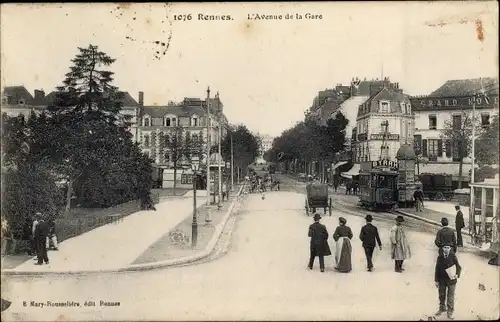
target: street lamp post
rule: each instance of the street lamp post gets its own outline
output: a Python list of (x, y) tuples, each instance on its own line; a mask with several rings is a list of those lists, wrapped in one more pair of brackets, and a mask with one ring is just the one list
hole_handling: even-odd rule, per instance
[(192, 247), (195, 247), (197, 243), (198, 226), (197, 219), (197, 206), (196, 193), (197, 189), (196, 185), (197, 181), (197, 173), (199, 166), (199, 159), (197, 156), (193, 156), (192, 159), (192, 164), (191, 164), (193, 172), (193, 207), (192, 228)]
[(222, 189), (222, 180), (221, 155), (221, 151), (222, 129), (222, 114), (220, 110), (220, 107), (219, 94), (217, 91), (217, 103), (219, 120), (218, 121), (218, 174), (218, 183), (219, 187), (218, 192), (218, 205), (219, 209), (221, 207)]
[(207, 200), (206, 202), (207, 206), (210, 206), (211, 200), (210, 201), (211, 196), (210, 173), (210, 156), (211, 142), (210, 138), (211, 134), (210, 129), (210, 89), (208, 86), (207, 91), (207, 115), (206, 119), (207, 133), (207, 150), (206, 165), (207, 169), (206, 170), (207, 175), (206, 186), (207, 196)]

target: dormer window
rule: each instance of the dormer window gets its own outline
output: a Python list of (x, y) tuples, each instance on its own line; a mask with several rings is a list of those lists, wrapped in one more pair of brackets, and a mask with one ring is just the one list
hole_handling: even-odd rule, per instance
[(407, 110), (407, 114), (411, 114), (411, 105), (412, 104), (408, 103), (406, 105)]
[(387, 101), (381, 101), (380, 104), (380, 108), (379, 106), (380, 113), (388, 113), (389, 111), (389, 102)]
[(407, 113), (406, 108), (406, 106), (404, 102), (402, 102), (400, 103), (401, 109), (401, 113), (405, 114)]
[(25, 105), (26, 104), (26, 100), (22, 98), (21, 97), (18, 101), (18, 104), (21, 105)]
[(191, 126), (195, 127), (198, 126), (199, 126), (198, 119), (198, 117), (197, 116), (193, 116), (191, 120)]
[(145, 117), (143, 120), (143, 126), (149, 127), (151, 123), (150, 124), (150, 119), (149, 117)]

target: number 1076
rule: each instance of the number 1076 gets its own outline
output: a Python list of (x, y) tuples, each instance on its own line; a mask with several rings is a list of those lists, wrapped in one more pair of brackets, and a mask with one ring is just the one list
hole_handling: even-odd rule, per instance
[(178, 15), (173, 15), (175, 21), (188, 21), (192, 19), (192, 15), (190, 14), (180, 14)]

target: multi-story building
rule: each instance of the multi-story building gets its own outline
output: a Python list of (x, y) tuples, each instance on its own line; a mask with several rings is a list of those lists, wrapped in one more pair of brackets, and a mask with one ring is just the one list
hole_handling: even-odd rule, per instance
[[(475, 97), (476, 123), (477, 135), (481, 128), (489, 126), (491, 117), (498, 114), (499, 105), (499, 87), (498, 78), (483, 78), (480, 79), (450, 80), (429, 95), (412, 97), (411, 101), (415, 115), (415, 144), (418, 148), (420, 156), (426, 158), (428, 163), (419, 166), (419, 173), (445, 173), (452, 174), (454, 181), (458, 180), (460, 157), (458, 153), (458, 142), (452, 142), (443, 138), (442, 134), (446, 126), (453, 126), (459, 129), (464, 122), (463, 117), (472, 117), (472, 110)], [(471, 162), (470, 156), (463, 159), (462, 181), (468, 182), (470, 178)], [(496, 154), (499, 151), (491, 151)], [(480, 94), (483, 90), (485, 95)]]
[(257, 164), (261, 164), (265, 163), (264, 154), (272, 148), (274, 137), (267, 135), (259, 135), (259, 137), (261, 141), (260, 143), (259, 154), (256, 161)]
[(355, 138), (352, 142), (353, 154), (354, 161), (357, 163), (364, 161), (372, 161), (383, 159), (394, 160), (401, 145), (407, 143), (413, 143), (414, 119), (410, 102), (409, 97), (402, 92), (397, 86), (389, 87), (384, 86), (377, 92), (372, 95), (363, 103), (359, 106), (356, 121)]
[[(40, 113), (45, 110), (46, 110), (49, 105), (54, 103), (57, 94), (53, 91), (46, 96), (44, 90), (34, 90), (34, 96), (22, 85), (20, 86), (8, 86), (4, 88), (1, 94), (1, 112), (11, 116), (23, 115), (27, 118), (31, 112)], [(135, 127), (137, 120), (136, 115), (139, 105), (128, 92), (121, 92), (123, 104), (121, 114), (130, 116), (130, 121), (132, 125), (131, 130), (135, 137)], [(139, 92), (139, 100), (141, 100), (141, 92)]]
[[(223, 112), (223, 104), (218, 95), (214, 97), (203, 100), (199, 98), (185, 98), (181, 103), (173, 103), (163, 106), (145, 106), (141, 104), (138, 110), (137, 139), (144, 153), (154, 160), (154, 165), (158, 170), (158, 180), (163, 182), (162, 187), (169, 187), (173, 185), (173, 172), (174, 162), (172, 154), (169, 150), (166, 141), (177, 126), (183, 127), (183, 135), (190, 135), (191, 142), (202, 142), (200, 147), (202, 151), (199, 168), (203, 168), (206, 162), (207, 137), (210, 139), (210, 147), (217, 146), (220, 138), (224, 138), (227, 133), (228, 121)], [(189, 179), (191, 171), (190, 160), (184, 156), (177, 163), (177, 180), (181, 180), (181, 185), (190, 185)], [(210, 117), (210, 131), (208, 137), (207, 122), (207, 107), (209, 107)]]

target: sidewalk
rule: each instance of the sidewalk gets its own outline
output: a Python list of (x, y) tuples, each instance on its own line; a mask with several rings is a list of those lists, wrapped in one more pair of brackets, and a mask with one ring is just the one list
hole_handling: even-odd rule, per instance
[[(60, 272), (109, 270), (118, 269), (128, 266), (148, 248), (167, 232), (175, 227), (188, 216), (192, 215), (193, 205), (193, 198), (179, 198), (161, 202), (156, 205), (157, 211), (140, 211), (130, 215), (115, 223), (105, 225), (73, 238), (66, 240), (59, 245), (59, 251), (49, 251), (50, 265), (35, 265), (32, 258), (13, 269), (18, 272), (48, 272), (55, 271)], [(197, 199), (197, 203), (200, 207), (206, 199), (201, 197)]]

